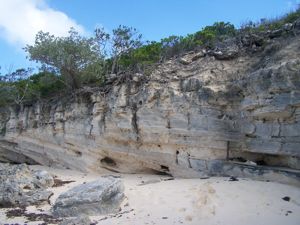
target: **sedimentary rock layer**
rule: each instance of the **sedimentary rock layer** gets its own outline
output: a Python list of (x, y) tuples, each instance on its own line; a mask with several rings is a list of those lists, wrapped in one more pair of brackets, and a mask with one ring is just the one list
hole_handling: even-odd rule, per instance
[[(64, 167), (86, 171), (99, 171), (103, 168), (120, 172), (150, 172), (157, 171), (169, 173), (175, 176), (185, 176), (190, 177), (212, 175), (252, 174), (257, 175), (270, 172), (266, 166), (283, 167), (296, 170), (300, 168), (300, 35), (287, 35), (276, 39), (269, 39), (264, 47), (251, 46), (250, 50), (241, 50), (229, 58), (225, 58), (221, 49), (216, 56), (203, 51), (189, 53), (179, 58), (172, 59), (158, 66), (150, 75), (132, 74), (127, 81), (111, 86), (111, 90), (105, 93), (93, 90), (69, 99), (58, 100), (51, 103), (38, 103), (8, 110), (3, 109), (0, 117), (2, 136), (0, 140), (0, 161), (27, 162), (59, 167)], [(286, 172), (280, 171), (280, 176)]]

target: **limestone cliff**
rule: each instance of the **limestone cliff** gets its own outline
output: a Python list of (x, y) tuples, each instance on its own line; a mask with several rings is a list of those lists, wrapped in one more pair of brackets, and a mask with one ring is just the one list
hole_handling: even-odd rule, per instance
[(177, 176), (193, 177), (211, 175), (232, 175), (255, 176), (275, 172), (282, 176), (288, 172), (299, 178), (300, 160), (300, 35), (295, 33), (269, 38), (264, 47), (251, 42), (248, 48), (229, 43), (226, 48), (221, 46), (213, 51), (197, 51), (170, 60), (158, 66), (150, 75), (132, 74), (121, 82), (116, 82), (117, 78), (111, 77), (111, 88), (106, 92), (94, 89), (80, 93), (76, 96), (55, 101), (46, 104), (40, 103), (19, 108), (3, 109), (0, 114), (0, 161), (37, 163), (45, 165), (70, 168), (85, 171), (100, 171), (104, 168), (120, 172), (164, 172)]

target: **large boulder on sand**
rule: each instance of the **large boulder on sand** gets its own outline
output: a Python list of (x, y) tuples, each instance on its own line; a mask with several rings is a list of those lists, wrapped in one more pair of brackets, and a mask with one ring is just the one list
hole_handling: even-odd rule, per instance
[(50, 191), (43, 189), (26, 190), (26, 187), (25, 189), (19, 186), (16, 186), (15, 183), (9, 182), (5, 182), (0, 184), (0, 207), (8, 208), (9, 207), (23, 207), (31, 205), (38, 205), (46, 203), (50, 200), (49, 199), (53, 193)]
[(45, 189), (52, 186), (53, 186), (54, 182), (53, 178), (48, 172), (44, 171), (32, 171), (27, 165), (23, 164), (16, 165), (4, 164), (0, 164), (0, 207), (8, 207), (17, 206), (21, 207), (30, 205), (35, 204), (39, 204), (43, 203), (48, 202), (52, 192)]
[(71, 217), (83, 215), (87, 215), (91, 216), (118, 212), (120, 207), (120, 205), (124, 198), (124, 186), (121, 180), (111, 176), (103, 177), (95, 181), (79, 185), (72, 188), (59, 196), (55, 203), (53, 207), (53, 215), (60, 217)]

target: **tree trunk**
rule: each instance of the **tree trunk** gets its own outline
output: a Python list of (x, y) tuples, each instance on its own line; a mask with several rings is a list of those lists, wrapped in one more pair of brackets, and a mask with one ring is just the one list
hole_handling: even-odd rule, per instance
[(78, 89), (80, 87), (78, 82), (76, 78), (76, 74), (75, 72), (71, 70), (66, 68), (62, 68), (61, 72), (61, 76), (62, 75), (65, 77), (67, 85), (69, 86), (67, 87), (71, 87), (72, 90)]

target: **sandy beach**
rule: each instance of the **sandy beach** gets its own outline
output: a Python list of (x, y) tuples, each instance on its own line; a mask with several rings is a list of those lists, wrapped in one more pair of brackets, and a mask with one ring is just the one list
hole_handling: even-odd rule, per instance
[[(300, 191), (299, 187), (270, 182), (254, 181), (248, 179), (238, 178), (237, 180), (226, 177), (217, 177), (205, 179), (174, 179), (169, 176), (140, 174), (113, 174), (121, 177), (125, 186), (125, 193), (126, 197), (122, 205), (119, 213), (102, 216), (97, 216), (89, 217), (94, 224), (134, 224), (138, 225), (143, 224), (193, 224), (198, 225), (202, 224), (209, 225), (225, 224), (232, 225), (249, 224), (298, 225), (300, 220)], [(64, 181), (74, 181), (72, 182), (58, 185), (49, 189), (55, 193), (50, 199), (50, 204), (37, 207), (32, 206), (26, 207), (26, 213), (45, 214), (51, 214), (51, 208), (59, 194), (79, 184), (95, 180), (102, 175), (96, 174), (87, 174), (70, 170), (62, 170), (38, 166), (31, 166), (35, 169), (42, 169), (46, 170), (56, 177), (57, 180)], [(0, 224), (42, 224), (44, 221), (30, 221), (25, 216), (17, 217), (11, 216), (8, 218), (6, 214), (10, 209), (0, 209)]]

